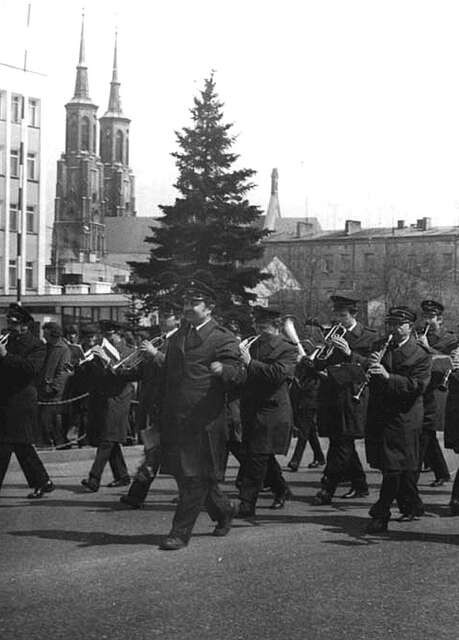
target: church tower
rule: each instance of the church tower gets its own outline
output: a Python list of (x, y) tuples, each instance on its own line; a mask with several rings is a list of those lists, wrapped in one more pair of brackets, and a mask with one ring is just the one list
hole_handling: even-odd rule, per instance
[(105, 212), (103, 164), (97, 154), (97, 107), (89, 98), (88, 72), (85, 60), (84, 19), (83, 15), (81, 31), (79, 58), (77, 68), (74, 95), (66, 105), (66, 133), (65, 150), (57, 164), (57, 176), (53, 238), (52, 262), (56, 276), (61, 271), (64, 263), (76, 261), (83, 262), (94, 262), (100, 260), (104, 253), (104, 216)]
[(275, 231), (277, 222), (281, 219), (281, 214), (278, 193), (278, 170), (274, 168), (271, 175), (271, 193), (267, 211), (264, 222), (264, 229), (271, 231)]
[(100, 120), (100, 156), (104, 166), (104, 193), (106, 204), (105, 215), (112, 217), (135, 216), (135, 185), (133, 172), (129, 167), (129, 131), (130, 119), (123, 115), (120, 96), (120, 83), (118, 79), (117, 50), (117, 34), (115, 34), (114, 57), (109, 99), (108, 110)]

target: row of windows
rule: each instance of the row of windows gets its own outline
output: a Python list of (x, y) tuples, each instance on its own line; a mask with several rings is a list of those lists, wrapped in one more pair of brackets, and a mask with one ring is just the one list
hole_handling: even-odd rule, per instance
[[(338, 256), (335, 254), (329, 254), (321, 257), (319, 261), (321, 271), (328, 274), (332, 274), (338, 271), (342, 273), (350, 273), (352, 270), (352, 257), (348, 254), (342, 254)], [(409, 270), (411, 269), (428, 268), (433, 264), (434, 256), (429, 252), (419, 256), (415, 254), (408, 254), (404, 262), (404, 267)], [(377, 268), (378, 264), (377, 256), (373, 253), (364, 253), (362, 267), (365, 272), (372, 272)], [(453, 267), (453, 252), (444, 253), (437, 257), (437, 266), (444, 270), (451, 270)], [(400, 259), (396, 258), (394, 261), (400, 265)], [(312, 263), (317, 264), (314, 258)], [(304, 264), (308, 265), (307, 259)]]
[[(26, 213), (26, 233), (36, 233), (36, 210), (34, 206), (27, 206)], [(11, 232), (15, 232), (18, 230), (18, 226), (19, 212), (17, 204), (11, 204), (9, 212), (9, 228)]]
[[(34, 289), (34, 262), (25, 262), (25, 289)], [(17, 263), (15, 259), (9, 259), (9, 280), (10, 288), (14, 288), (16, 284), (17, 278)]]
[[(40, 100), (33, 98), (29, 98), (27, 106), (27, 113), (23, 113), (26, 118), (27, 116), (27, 122), (29, 126), (38, 127), (40, 120)], [(11, 97), (11, 107), (10, 116), (11, 122), (19, 124), (22, 119), (23, 107), (25, 112), (25, 106), (23, 103), (24, 98), (14, 93)], [(6, 91), (0, 91), (0, 120), (6, 120)]]
[[(27, 166), (27, 179), (32, 180), (38, 180), (38, 167), (37, 154), (33, 153), (28, 153), (26, 162)], [(18, 149), (11, 149), (10, 154), (10, 176), (13, 178), (19, 178), (20, 162), (20, 153)], [(4, 148), (0, 148), (0, 174), (5, 175), (6, 171), (5, 160), (5, 153)]]

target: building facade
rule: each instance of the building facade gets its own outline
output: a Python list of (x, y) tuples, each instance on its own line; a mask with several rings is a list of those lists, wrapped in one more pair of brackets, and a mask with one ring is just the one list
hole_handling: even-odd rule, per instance
[(0, 63), (0, 252), (0, 295), (15, 294), (18, 299), (27, 293), (44, 293), (46, 238), (44, 131), (44, 117), (46, 86), (46, 79), (44, 75)]

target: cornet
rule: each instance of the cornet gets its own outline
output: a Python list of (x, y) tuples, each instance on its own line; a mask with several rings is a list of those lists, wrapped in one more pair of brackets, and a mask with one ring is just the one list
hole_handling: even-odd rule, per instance
[(343, 337), (347, 331), (346, 327), (339, 322), (331, 327), (327, 333), (324, 337), (324, 344), (317, 347), (308, 357), (312, 361), (319, 359), (328, 359), (332, 354), (335, 348), (335, 344), (329, 344), (330, 340), (331, 340), (335, 337)]
[[(113, 371), (121, 367), (125, 368), (130, 369), (137, 367), (144, 360), (144, 356), (142, 349), (138, 348), (129, 354), (113, 366)], [(166, 340), (166, 335), (161, 335), (163, 336), (158, 336), (147, 342), (155, 348), (159, 349), (163, 346)]]

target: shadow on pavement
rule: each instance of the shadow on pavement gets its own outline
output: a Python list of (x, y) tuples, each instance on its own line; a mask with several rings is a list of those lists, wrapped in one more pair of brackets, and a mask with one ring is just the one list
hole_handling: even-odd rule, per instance
[(77, 547), (85, 547), (102, 546), (115, 544), (122, 545), (140, 545), (157, 546), (163, 539), (165, 535), (152, 534), (130, 535), (118, 535), (101, 532), (84, 532), (55, 529), (47, 530), (11, 531), (7, 534), (22, 537), (37, 537), (43, 539), (59, 540), (68, 541), (79, 543)]

